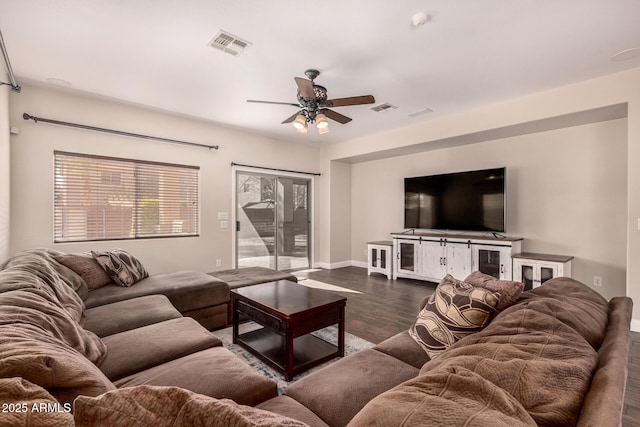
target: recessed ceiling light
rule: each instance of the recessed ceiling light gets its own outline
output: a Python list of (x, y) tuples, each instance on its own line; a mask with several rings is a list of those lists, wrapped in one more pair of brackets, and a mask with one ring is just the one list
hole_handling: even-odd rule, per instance
[(65, 80), (56, 78), (46, 78), (46, 81), (49, 83), (54, 84), (60, 86), (69, 87), (73, 86), (71, 85), (73, 84)]
[(640, 48), (631, 48), (622, 51), (616, 54), (611, 57), (611, 61), (616, 62), (617, 62), (634, 59), (640, 57)]

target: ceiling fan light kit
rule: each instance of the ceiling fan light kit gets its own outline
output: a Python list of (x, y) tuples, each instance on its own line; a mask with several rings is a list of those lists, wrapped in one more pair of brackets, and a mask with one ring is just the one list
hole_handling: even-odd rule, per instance
[(320, 113), (316, 115), (316, 125), (318, 129), (324, 128), (328, 128), (329, 123), (328, 122), (327, 117), (322, 113)]
[(284, 120), (282, 123), (292, 123), (297, 132), (303, 134), (307, 133), (309, 123), (315, 123), (319, 134), (323, 134), (329, 131), (329, 118), (341, 124), (345, 124), (351, 121), (350, 118), (330, 109), (336, 107), (362, 105), (375, 103), (375, 98), (371, 95), (332, 99), (328, 99), (327, 93), (327, 89), (323, 86), (315, 84), (314, 80), (319, 76), (320, 72), (315, 69), (309, 69), (304, 72), (308, 79), (297, 77), (293, 78), (298, 87), (297, 94), (298, 104), (282, 102), (276, 102), (253, 100), (247, 100), (247, 102), (286, 105), (291, 105), (302, 109), (297, 113)]

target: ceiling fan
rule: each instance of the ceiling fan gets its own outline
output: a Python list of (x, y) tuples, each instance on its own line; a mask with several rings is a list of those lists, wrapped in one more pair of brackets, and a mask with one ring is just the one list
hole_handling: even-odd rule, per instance
[(337, 107), (361, 105), (374, 103), (375, 99), (372, 95), (368, 95), (333, 99), (327, 99), (327, 89), (320, 85), (315, 84), (314, 80), (319, 76), (320, 72), (315, 69), (309, 69), (304, 72), (308, 79), (296, 77), (294, 79), (298, 87), (297, 94), (298, 104), (294, 103), (253, 100), (247, 100), (247, 102), (285, 105), (289, 105), (302, 109), (283, 121), (282, 123), (292, 123), (297, 132), (307, 134), (308, 124), (315, 123), (319, 133), (321, 134), (329, 131), (327, 118), (331, 119), (341, 124), (345, 124), (351, 121), (352, 119), (329, 108)]

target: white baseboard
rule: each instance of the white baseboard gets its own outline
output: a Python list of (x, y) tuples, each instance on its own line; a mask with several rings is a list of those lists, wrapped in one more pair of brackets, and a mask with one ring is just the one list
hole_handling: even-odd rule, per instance
[(365, 268), (366, 270), (367, 266), (368, 266), (366, 261), (356, 261), (352, 260), (351, 262), (351, 266), (359, 267), (361, 268)]
[(630, 327), (631, 331), (638, 332), (640, 332), (640, 320), (633, 319), (632, 318)]
[[(314, 268), (333, 269), (347, 267), (354, 265), (359, 266), (361, 265), (357, 265), (354, 263), (361, 263), (357, 261), (347, 260), (349, 261), (343, 261), (334, 263), (330, 263), (318, 262), (314, 263)], [(361, 264), (363, 264), (366, 269), (366, 262), (365, 262)]]

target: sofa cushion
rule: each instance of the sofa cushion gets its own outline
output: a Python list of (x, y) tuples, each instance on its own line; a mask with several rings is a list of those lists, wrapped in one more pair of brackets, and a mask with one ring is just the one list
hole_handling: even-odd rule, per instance
[(90, 308), (136, 297), (158, 294), (166, 295), (174, 306), (182, 313), (188, 311), (221, 304), (227, 304), (229, 300), (229, 289), (226, 283), (202, 272), (190, 271), (178, 271), (173, 273), (153, 275), (144, 279), (130, 287), (123, 287), (115, 285), (106, 285), (91, 292), (85, 301), (86, 308)]
[(222, 303), (218, 305), (206, 307), (194, 310), (183, 311), (182, 315), (186, 317), (191, 317), (198, 321), (202, 326), (209, 330), (224, 327), (228, 324), (228, 303)]
[(385, 340), (373, 348), (378, 351), (382, 352), (402, 361), (419, 369), (427, 362), (430, 360), (429, 356), (423, 349), (410, 335), (408, 330), (397, 334)]
[(480, 376), (466, 369), (454, 367), (430, 372), (412, 379), (373, 399), (360, 411), (348, 425), (354, 427), (378, 425), (382, 426), (401, 425), (405, 427), (414, 427), (444, 425), (453, 426), (491, 426), (495, 427), (530, 426), (537, 426), (533, 419), (513, 396)]
[(519, 299), (517, 306), (504, 311), (518, 310), (525, 306), (538, 312), (545, 313), (556, 318), (564, 324), (572, 328), (588, 341), (595, 350), (599, 349), (605, 335), (606, 330), (604, 326), (608, 323), (609, 303), (599, 293), (578, 281), (565, 277), (558, 277), (547, 281), (543, 285), (523, 293)]
[(47, 293), (57, 300), (76, 322), (81, 322), (84, 309), (83, 300), (88, 292), (86, 282), (77, 274), (65, 266), (55, 261), (54, 256), (63, 253), (49, 249), (35, 249), (17, 253), (5, 263), (0, 272), (0, 293), (13, 289), (38, 289)]
[(304, 423), (269, 412), (236, 403), (227, 399), (217, 399), (201, 395), (176, 387), (139, 386), (110, 392), (96, 398), (80, 397), (74, 402), (74, 419), (77, 427), (112, 426), (126, 426), (130, 425), (156, 427), (189, 427), (195, 425), (217, 427), (249, 427), (253, 426), (276, 427), (282, 426), (305, 427)]
[(524, 289), (524, 284), (521, 282), (504, 280), (500, 280), (492, 276), (483, 273), (479, 271), (475, 271), (464, 280), (466, 282), (474, 286), (481, 287), (500, 294), (500, 301), (497, 309), (502, 310), (514, 304)]
[(93, 257), (89, 251), (88, 253), (76, 253), (62, 254), (54, 256), (55, 260), (74, 271), (77, 274), (86, 282), (89, 290), (96, 289), (109, 283), (112, 281), (110, 277), (97, 261)]
[[(16, 377), (12, 378), (0, 378), (0, 401), (2, 405), (1, 426), (33, 426), (66, 427), (73, 426), (73, 416), (71, 412), (72, 407), (71, 403), (61, 404), (43, 388), (21, 378)], [(44, 410), (37, 410), (41, 408), (47, 408)]]
[(334, 427), (345, 426), (358, 411), (371, 399), (381, 393), (417, 375), (418, 369), (390, 356), (372, 349), (364, 349), (337, 361), (296, 381), (285, 390), (284, 394), (296, 400), (316, 414), (326, 423)]
[(330, 427), (310, 410), (295, 400), (287, 396), (280, 395), (260, 404), (255, 407), (264, 410), (278, 414), (301, 421), (310, 427)]
[[(552, 298), (541, 296), (542, 292), (535, 298), (523, 299), (500, 314), (482, 331), (462, 339), (436, 358), (425, 364), (421, 370), (421, 374), (443, 369), (464, 368), (474, 372), (514, 396), (539, 425), (575, 425), (585, 394), (589, 388), (598, 360), (597, 353), (571, 322), (582, 313), (585, 321), (589, 322), (588, 306), (581, 306), (578, 298), (569, 298), (562, 304)], [(574, 281), (566, 283), (566, 294), (580, 294), (579, 287), (587, 287)], [(607, 319), (599, 327), (605, 330)], [(549, 313), (548, 305), (555, 309)], [(535, 304), (525, 302), (535, 299)], [(548, 282), (539, 287), (546, 287)]]
[(436, 357), (457, 341), (462, 338), (478, 331), (485, 327), (495, 313), (500, 299), (500, 295), (483, 288), (475, 287), (467, 283), (455, 279), (448, 274), (439, 284), (409, 330), (409, 334), (425, 351), (432, 359)]
[(179, 318), (165, 321), (104, 337), (103, 341), (107, 347), (107, 355), (104, 360), (99, 366), (106, 376), (113, 381), (132, 374), (207, 348), (222, 345), (221, 341), (206, 330), (194, 320), (190, 318)]
[(171, 304), (166, 296), (162, 295), (150, 295), (117, 302), (85, 310), (85, 321), (83, 327), (101, 337), (111, 335), (168, 320), (182, 317), (179, 311)]
[(269, 399), (277, 396), (277, 384), (272, 380), (257, 372), (227, 349), (220, 347), (214, 347), (191, 354), (134, 374), (116, 381), (118, 388), (142, 385), (165, 386), (178, 386), (208, 396), (218, 398), (228, 398), (240, 403), (252, 406)]
[(106, 272), (111, 279), (118, 285), (128, 287), (149, 276), (147, 271), (138, 259), (123, 249), (116, 248), (109, 251), (98, 252), (94, 251), (91, 252), (93, 257)]
[(82, 328), (61, 305), (58, 301), (49, 294), (38, 289), (23, 289), (0, 293), (0, 329), (10, 335), (2, 335), (0, 339), (6, 339), (6, 345), (10, 346), (11, 342), (9, 336), (22, 340), (41, 340), (67, 346), (76, 351), (94, 363), (100, 363), (106, 356), (106, 346), (95, 334)]
[(242, 268), (223, 270), (209, 273), (210, 275), (219, 279), (227, 283), (230, 289), (281, 280), (287, 280), (297, 282), (297, 278), (290, 273), (263, 267), (244, 267)]
[(58, 400), (62, 403), (70, 403), (79, 394), (94, 396), (116, 388), (97, 367), (84, 356), (59, 339), (53, 336), (48, 332), (34, 325), (25, 324), (21, 325), (9, 325), (0, 325), (0, 378), (21, 377), (30, 382), (46, 389)]

